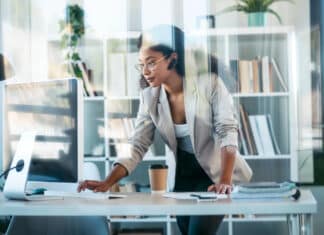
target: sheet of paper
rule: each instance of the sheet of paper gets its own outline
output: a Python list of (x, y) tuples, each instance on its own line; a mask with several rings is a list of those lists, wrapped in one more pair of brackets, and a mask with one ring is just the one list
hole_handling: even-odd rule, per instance
[[(228, 198), (228, 195), (224, 194), (217, 194), (213, 192), (169, 192), (162, 195), (164, 196), (164, 197), (176, 199), (185, 200), (196, 200), (200, 198), (204, 198), (208, 199), (208, 198), (220, 199), (224, 199)], [(216, 198), (215, 197), (216, 195)]]

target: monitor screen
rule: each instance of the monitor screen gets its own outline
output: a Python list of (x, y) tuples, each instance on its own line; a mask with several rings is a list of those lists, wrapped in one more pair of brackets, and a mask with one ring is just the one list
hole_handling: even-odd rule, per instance
[(83, 142), (80, 138), (83, 136), (81, 132), (83, 128), (82, 123), (83, 110), (82, 109), (82, 92), (78, 79), (63, 79), (59, 80), (51, 80), (39, 82), (19, 83), (8, 83), (4, 85), (4, 113), (3, 120), (4, 136), (3, 140), (4, 144), (3, 168), (8, 168), (15, 153), (17, 144), (22, 133), (28, 131), (36, 131), (36, 138), (33, 150), (32, 160), (29, 172), (28, 181), (62, 183), (74, 183), (78, 182), (81, 176), (81, 169), (80, 165), (82, 160), (83, 154), (82, 148)]

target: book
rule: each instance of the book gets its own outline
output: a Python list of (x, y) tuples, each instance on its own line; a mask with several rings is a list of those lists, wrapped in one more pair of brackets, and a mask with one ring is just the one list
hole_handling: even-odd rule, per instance
[(258, 60), (252, 60), (252, 65), (253, 81), (253, 92), (260, 92), (260, 84), (259, 69), (259, 65)]
[(254, 116), (257, 127), (259, 131), (260, 137), (261, 137), (260, 140), (262, 144), (265, 156), (266, 155), (275, 155), (275, 153), (272, 140), (269, 129), (267, 120), (266, 115), (256, 115)]
[(241, 184), (235, 187), (230, 196), (233, 199), (263, 199), (270, 198), (268, 199), (290, 198), (296, 201), (300, 196), (300, 192), (296, 184), (291, 182), (284, 182), (280, 183), (272, 182), (256, 182), (252, 183)]
[(246, 141), (245, 140), (243, 133), (243, 128), (241, 123), (239, 130), (238, 129), (239, 135), (239, 145), (240, 153), (243, 155), (247, 155), (249, 154)]
[(243, 132), (243, 136), (246, 141), (247, 149), (248, 150), (247, 153), (253, 155), (257, 155), (258, 153), (256, 146), (255, 141), (252, 134), (252, 131), (250, 123), (247, 112), (245, 110), (243, 105), (241, 103), (240, 108), (240, 117), (242, 122)]
[(250, 123), (253, 137), (255, 141), (257, 151), (259, 155), (265, 154), (264, 153), (264, 151), (263, 146), (261, 140), (262, 136), (259, 132), (259, 130), (256, 121), (255, 116), (251, 115), (248, 116)]
[(255, 182), (243, 183), (239, 185), (239, 186), (243, 188), (248, 188), (248, 189), (250, 188), (252, 189), (257, 188), (255, 189), (262, 188), (260, 189), (267, 188), (279, 188), (280, 186), (280, 184), (276, 182), (270, 181), (266, 181), (262, 182)]
[(269, 88), (270, 92), (274, 92), (275, 91), (274, 86), (273, 71), (273, 67), (271, 63), (269, 61)]
[(259, 90), (260, 92), (264, 92), (263, 88), (263, 84), (262, 73), (263, 73), (262, 68), (262, 61), (260, 57), (257, 57), (256, 60), (258, 65), (258, 69), (259, 85)]
[(254, 92), (254, 81), (253, 66), (253, 61), (249, 60), (248, 63), (248, 74), (249, 88), (249, 92), (252, 93)]
[(273, 144), (275, 151), (276, 154), (281, 154), (281, 152), (276, 138), (272, 122), (271, 117), (271, 115), (266, 115), (267, 119), (267, 121), (269, 129)]
[(234, 60), (230, 60), (230, 70), (235, 83), (236, 83), (235, 87), (235, 91), (232, 92), (236, 92), (240, 91), (240, 87), (241, 87), (239, 78), (238, 69), (239, 71), (238, 64), (238, 60), (232, 59)]
[(293, 189), (288, 191), (282, 192), (266, 192), (260, 193), (262, 192), (256, 193), (246, 193), (238, 192), (234, 190), (230, 195), (230, 198), (233, 199), (275, 199), (292, 198), (290, 199), (296, 200), (300, 197), (300, 193), (299, 189)]
[(287, 93), (288, 89), (286, 82), (285, 82), (281, 72), (280, 71), (280, 70), (274, 58), (271, 58), (271, 63), (275, 72), (277, 78), (284, 92), (285, 90)]
[(264, 181), (266, 182), (256, 182), (241, 184), (237, 186), (237, 191), (241, 193), (249, 193), (253, 194), (258, 193), (280, 193), (289, 191), (296, 188), (297, 187), (295, 183), (289, 182), (275, 183), (277, 182), (270, 182)]
[(246, 60), (239, 60), (238, 64), (239, 66), (239, 74), (240, 88), (240, 92), (244, 93), (248, 93), (251, 91), (250, 72), (251, 74), (250, 67), (250, 61)]
[(244, 109), (241, 103), (240, 108), (240, 116), (242, 131), (242, 139), (246, 145), (246, 153), (248, 154), (252, 154), (252, 150), (250, 136), (248, 132), (247, 123), (247, 121), (244, 113)]
[(269, 61), (269, 57), (267, 56), (263, 56), (261, 60), (262, 66), (262, 88), (263, 92), (268, 93), (271, 91), (270, 88), (270, 78)]

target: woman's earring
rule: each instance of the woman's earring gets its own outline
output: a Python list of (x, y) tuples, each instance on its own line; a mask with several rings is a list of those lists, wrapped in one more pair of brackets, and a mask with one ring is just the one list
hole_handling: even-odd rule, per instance
[(177, 60), (176, 59), (172, 59), (168, 67), (169, 70), (175, 68), (176, 64), (177, 64)]

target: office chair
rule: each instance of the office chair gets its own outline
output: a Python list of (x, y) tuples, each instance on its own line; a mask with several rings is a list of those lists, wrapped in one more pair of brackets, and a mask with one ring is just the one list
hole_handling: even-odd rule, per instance
[(92, 162), (84, 162), (83, 173), (83, 177), (84, 179), (93, 180), (100, 180), (100, 175), (99, 170), (96, 164)]
[(109, 230), (107, 220), (107, 218), (103, 216), (70, 216), (66, 217), (62, 216), (51, 216), (47, 217), (41, 216), (16, 216), (12, 218), (12, 219), (5, 235), (31, 235), (29, 234), (38, 235), (58, 235), (56, 234), (65, 235), (109, 235)]
[[(10, 222), (10, 224), (5, 235), (31, 235), (29, 234), (38, 235), (86, 235), (90, 234), (93, 235), (110, 235), (108, 220), (105, 216), (37, 216), (14, 216)], [(84, 174), (85, 178), (95, 180), (99, 180), (100, 178), (99, 170), (95, 164), (87, 161), (84, 165)]]

